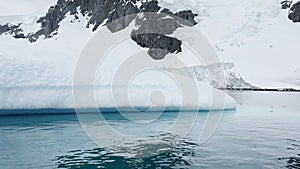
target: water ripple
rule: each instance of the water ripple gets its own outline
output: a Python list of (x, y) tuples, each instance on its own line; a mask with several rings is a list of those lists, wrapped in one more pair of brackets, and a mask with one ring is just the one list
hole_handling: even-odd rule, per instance
[[(110, 169), (120, 168), (125, 169), (138, 168), (136, 169), (143, 168), (162, 168), (160, 169), (169, 168), (190, 168), (192, 164), (190, 159), (194, 157), (195, 153), (193, 149), (196, 145), (196, 144), (187, 141), (183, 141), (173, 148), (160, 154), (148, 157), (140, 158), (135, 158), (129, 157), (119, 156), (113, 153), (109, 152), (102, 148), (97, 148), (83, 151), (79, 150), (70, 151), (68, 155), (59, 156), (55, 159), (58, 165), (57, 168), (105, 168)], [(148, 147), (150, 145), (143, 145)]]
[(286, 139), (287, 142), (290, 143), (290, 147), (289, 147), (286, 149), (292, 153), (294, 153), (296, 154), (289, 157), (284, 157), (278, 158), (278, 160), (283, 161), (287, 162), (286, 163), (285, 167), (288, 169), (300, 169), (300, 141), (298, 141), (294, 139)]

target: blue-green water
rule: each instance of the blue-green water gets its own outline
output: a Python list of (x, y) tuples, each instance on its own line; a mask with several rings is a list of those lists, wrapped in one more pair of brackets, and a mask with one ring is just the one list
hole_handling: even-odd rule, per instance
[[(0, 116), (0, 169), (31, 168), (109, 168), (113, 169), (118, 168), (209, 168), (213, 169), (218, 168), (239, 168), (243, 169), (247, 168), (251, 169), (256, 168), (300, 168), (300, 112), (296, 110), (291, 110), (284, 108), (274, 110), (269, 107), (239, 106), (236, 111), (230, 111), (224, 112), (221, 122), (213, 136), (206, 143), (198, 144), (189, 139), (184, 139), (179, 142), (170, 149), (161, 153), (156, 155), (139, 158), (118, 155), (104, 149), (96, 145), (86, 134), (81, 127), (76, 115), (72, 114), (58, 115), (35, 115), (13, 116)], [(120, 120), (117, 114), (105, 114), (117, 127), (126, 121)], [(203, 123), (209, 112), (199, 112), (198, 117), (198, 123)], [(167, 114), (159, 120), (167, 122), (177, 113), (167, 112)], [(200, 126), (196, 131), (201, 130)], [(107, 133), (103, 133), (104, 138)]]

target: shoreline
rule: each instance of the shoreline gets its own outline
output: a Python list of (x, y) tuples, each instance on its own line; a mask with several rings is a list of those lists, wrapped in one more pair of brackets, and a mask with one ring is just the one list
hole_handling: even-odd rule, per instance
[(300, 89), (286, 88), (278, 88), (280, 89), (272, 88), (274, 89), (270, 88), (218, 88), (219, 90), (228, 91), (260, 91), (275, 92), (300, 92)]

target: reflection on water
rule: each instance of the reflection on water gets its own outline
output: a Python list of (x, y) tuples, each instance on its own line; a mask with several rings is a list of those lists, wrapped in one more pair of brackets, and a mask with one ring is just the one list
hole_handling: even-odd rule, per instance
[[(111, 152), (107, 152), (105, 149), (99, 148), (88, 150), (83, 151), (79, 150), (70, 151), (67, 155), (60, 156), (56, 158), (58, 164), (58, 168), (87, 168), (91, 169), (95, 168), (100, 168), (115, 169), (120, 168), (124, 169), (139, 168), (162, 168), (160, 169), (169, 168), (188, 168), (191, 166), (190, 159), (194, 157), (195, 154), (193, 148), (197, 145), (190, 142), (182, 141), (181, 143), (175, 146), (171, 149), (160, 154), (149, 157), (141, 158), (127, 158), (123, 156), (118, 156)], [(148, 147), (148, 145), (143, 145)]]
[(292, 145), (286, 149), (291, 152), (291, 153), (295, 155), (288, 157), (283, 157), (277, 159), (281, 161), (286, 161), (286, 165), (285, 167), (289, 169), (300, 169), (300, 141), (299, 141), (292, 139), (287, 139), (286, 141)]
[(279, 158), (279, 160), (286, 160), (287, 164), (285, 167), (289, 169), (300, 169), (300, 154), (296, 155), (298, 156), (293, 156), (289, 157)]
[[(205, 144), (194, 144), (193, 135), (198, 135), (207, 117), (208, 113), (204, 112), (199, 112), (195, 130), (191, 131), (191, 137), (181, 139), (174, 145), (167, 145), (169, 149), (165, 150), (166, 146), (163, 144), (154, 144), (146, 139), (146, 142), (138, 142), (135, 146), (130, 146), (132, 149), (124, 151), (118, 151), (121, 149), (115, 149), (111, 151), (95, 144), (86, 134), (81, 127), (76, 115), (11, 116), (4, 117), (0, 117), (0, 169), (15, 169), (32, 168), (36, 169), (61, 168), (133, 168), (179, 168), (232, 169), (252, 169), (256, 168), (265, 169), (281, 168), (294, 169), (300, 169), (300, 115), (299, 110), (295, 111), (282, 107), (275, 107), (270, 112), (270, 107), (246, 106), (242, 105), (235, 111), (224, 112), (222, 120), (215, 133)], [(120, 119), (119, 114), (106, 114), (105, 118), (116, 129), (130, 133), (141, 134), (141, 135), (164, 130), (164, 126), (171, 124), (173, 117), (176, 117), (176, 113), (165, 113), (158, 121), (157, 125), (141, 130), (144, 133), (135, 133), (139, 130), (129, 127), (125, 128), (121, 126), (131, 126), (128, 121)], [(148, 149), (164, 150), (148, 156), (130, 156), (133, 150), (137, 149), (142, 153), (147, 153)], [(167, 139), (168, 144), (174, 137), (169, 133), (164, 133), (163, 138)], [(99, 133), (105, 137), (109, 133)], [(129, 151), (128, 155), (121, 154)], [(120, 147), (126, 147), (123, 143)], [(87, 120), (95, 118), (92, 116)]]

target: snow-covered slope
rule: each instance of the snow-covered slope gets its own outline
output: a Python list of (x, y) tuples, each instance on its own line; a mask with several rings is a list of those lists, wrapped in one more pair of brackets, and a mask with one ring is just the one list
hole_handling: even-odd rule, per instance
[(298, 43), (300, 36), (300, 23), (294, 23), (288, 19), (289, 10), (282, 10), (281, 5), (279, 0), (246, 0), (248, 1), (232, 0), (223, 1), (215, 0), (161, 0), (162, 5), (175, 10), (179, 10), (188, 8), (199, 14), (198, 20), (199, 22), (198, 27), (207, 37), (215, 47), (218, 53), (219, 57), (225, 61), (235, 63), (234, 71), (238, 73), (247, 81), (256, 86), (263, 87), (289, 87), (300, 88), (300, 86), (291, 82), (295, 80), (289, 80), (285, 77), (291, 77), (293, 73), (292, 79), (299, 79), (299, 75), (293, 74), (296, 69), (300, 67), (300, 55), (297, 49), (299, 45)]
[(55, 4), (56, 0), (11, 0), (7, 1), (5, 0), (1, 0), (0, 12), (0, 16), (15, 15), (27, 15), (33, 13), (34, 13), (37, 11), (44, 11), (44, 12), (48, 10), (49, 6)]
[[(175, 11), (190, 9), (199, 15), (197, 18), (199, 28), (207, 37), (215, 47), (220, 58), (224, 61), (228, 62), (232, 62), (236, 65), (233, 69), (234, 72), (241, 75), (245, 80), (255, 86), (262, 87), (290, 87), (299, 88), (299, 86), (285, 78), (293, 76), (293, 72), (300, 67), (297, 49), (297, 42), (299, 38), (300, 28), (300, 24), (293, 23), (287, 18), (288, 10), (281, 10), (281, 5), (279, 0), (251, 0), (247, 1), (231, 0), (224, 2), (216, 0), (187, 0), (183, 1), (171, 0), (160, 0), (161, 5)], [(22, 2), (15, 0), (9, 2), (14, 4), (6, 6), (13, 9), (26, 3), (32, 14), (24, 16), (0, 16), (0, 25), (8, 22), (12, 24), (24, 23), (21, 26), (25, 33), (37, 31), (39, 24), (33, 24), (38, 18), (43, 15), (43, 12), (35, 13), (36, 8), (29, 5), (32, 3)], [(62, 29), (67, 29), (71, 32), (80, 29), (76, 24), (67, 23), (68, 18), (61, 24), (64, 25)], [(41, 6), (53, 4), (53, 1), (47, 0)], [(59, 38), (66, 33), (59, 31), (59, 35), (53, 38)], [(83, 18), (82, 28), (87, 25)], [(78, 32), (74, 32), (78, 37), (82, 35)], [(295, 79), (300, 78), (295, 74)], [(69, 22), (73, 19), (69, 17)], [(81, 30), (85, 32), (91, 30)], [(83, 35), (88, 39), (89, 36)], [(76, 50), (74, 44), (73, 49)]]
[[(174, 11), (192, 9), (193, 13), (198, 13), (198, 27), (207, 37), (214, 46), (222, 61), (234, 63), (234, 67), (230, 70), (237, 77), (257, 87), (273, 87), (277, 88), (288, 87), (300, 88), (299, 83), (300, 76), (299, 71), (300, 64), (297, 50), (300, 31), (300, 24), (293, 23), (287, 18), (288, 10), (282, 10), (278, 0), (250, 0), (246, 1), (234, 0), (223, 1), (215, 0), (161, 0), (161, 5)], [(79, 14), (79, 19), (74, 22), (74, 17), (68, 16), (62, 21), (56, 35), (50, 39), (39, 38), (37, 42), (31, 43), (26, 39), (16, 39), (9, 35), (0, 35), (0, 96), (0, 108), (27, 108), (72, 107), (71, 88), (74, 69), (78, 57), (84, 46), (93, 35), (92, 28), (86, 29), (87, 19)], [(5, 12), (5, 10), (10, 11), (29, 3), (15, 0), (10, 2), (17, 2), (3, 10), (0, 17), (0, 26), (6, 23), (15, 24), (22, 23), (22, 28), (26, 33), (36, 31), (40, 25), (34, 24), (42, 14), (34, 5), (23, 11), (17, 12)], [(99, 76), (99, 85), (108, 85), (109, 73), (105, 76)], [(128, 42), (133, 49), (138, 47), (132, 42)], [(53, 4), (52, 0), (47, 0), (46, 5)], [(199, 66), (190, 62), (189, 67)], [(185, 57), (183, 52), (178, 57)], [(201, 86), (205, 89), (211, 90), (211, 88)], [(233, 106), (230, 101), (228, 108)], [(126, 52), (118, 52), (126, 55)], [(46, 9), (43, 5), (42, 10)], [(10, 14), (19, 14), (14, 16)]]
[[(77, 60), (83, 48), (88, 41), (94, 34), (91, 29), (86, 28), (87, 19), (80, 15), (79, 20), (74, 22), (73, 16), (67, 16), (60, 24), (58, 31), (58, 35), (48, 39), (39, 38), (36, 43), (31, 43), (26, 39), (16, 39), (9, 35), (0, 36), (0, 55), (1, 59), (0, 64), (2, 70), (0, 73), (1, 80), (0, 85), (0, 109), (25, 109), (48, 108), (74, 108), (72, 93), (72, 85), (73, 75)], [(131, 86), (128, 94), (133, 105), (137, 107), (148, 107), (152, 105), (148, 96), (153, 90), (160, 90), (166, 94), (166, 109), (174, 109), (180, 107), (180, 96), (175, 84), (158, 76), (150, 77), (136, 82)], [(139, 49), (137, 45), (132, 41), (128, 40), (123, 46), (109, 54), (107, 58), (109, 58), (101, 69), (102, 74), (98, 74), (96, 78), (96, 95), (99, 106), (109, 108), (114, 106), (110, 89), (108, 86), (111, 82), (112, 73), (116, 66), (125, 58), (137, 49)], [(198, 83), (200, 110), (219, 109), (230, 109), (235, 108), (235, 102), (230, 96), (226, 96), (225, 105), (219, 104), (211, 108), (211, 103), (214, 89), (206, 83)], [(22, 20), (22, 25), (30, 25), (33, 20), (39, 19), (32, 14), (27, 16), (16, 16), (2, 17), (2, 21), (12, 20), (10, 23), (15, 24)], [(196, 105), (183, 105), (182, 109), (193, 109)], [(164, 105), (157, 105), (153, 108), (156, 110), (162, 110)], [(121, 108), (128, 109), (127, 105), (119, 105)], [(81, 108), (91, 108), (88, 103)], [(117, 88), (127, 90), (126, 86), (121, 86)], [(24, 27), (24, 31), (30, 32)]]

